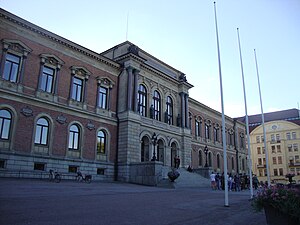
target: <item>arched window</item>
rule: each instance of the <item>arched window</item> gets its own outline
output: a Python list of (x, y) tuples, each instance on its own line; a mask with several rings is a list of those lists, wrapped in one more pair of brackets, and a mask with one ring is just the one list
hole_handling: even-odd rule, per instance
[(44, 118), (40, 118), (37, 120), (36, 127), (35, 138), (35, 142), (33, 142), (37, 145), (48, 145), (48, 141), (49, 127), (49, 122)]
[(0, 109), (0, 139), (3, 140), (8, 140), (10, 136), (11, 123), (12, 119), (11, 113), (7, 110), (6, 109), (2, 109), (1, 111)]
[(138, 95), (138, 110), (139, 114), (143, 116), (147, 116), (147, 93), (146, 89), (144, 85), (140, 84), (139, 86)]
[(167, 123), (173, 125), (173, 101), (171, 97), (169, 95), (167, 98), (167, 104), (166, 102), (167, 110)]
[(97, 154), (105, 154), (106, 152), (106, 136), (104, 132), (100, 130), (97, 135)]
[(210, 139), (210, 126), (207, 124), (205, 124), (205, 137), (206, 139)]
[(201, 151), (199, 151), (199, 166), (203, 166), (203, 155)]
[(161, 99), (160, 95), (158, 91), (154, 91), (153, 101), (154, 111), (154, 119), (161, 121)]
[(73, 125), (70, 127), (69, 134), (69, 147), (68, 145), (69, 150), (79, 150), (79, 143), (80, 131), (78, 126), (77, 125)]
[(220, 156), (221, 155), (217, 154), (217, 168), (220, 168)]

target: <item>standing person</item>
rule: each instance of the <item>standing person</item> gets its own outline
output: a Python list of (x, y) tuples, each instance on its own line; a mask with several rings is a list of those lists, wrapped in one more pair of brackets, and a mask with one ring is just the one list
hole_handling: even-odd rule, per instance
[(210, 176), (211, 184), (211, 186), (212, 190), (216, 190), (216, 185), (215, 176), (216, 176), (213, 171)]
[(221, 177), (218, 172), (215, 177), (216, 184), (216, 188), (219, 190), (221, 190)]
[(254, 175), (252, 181), (253, 179), (253, 185), (255, 189), (256, 190), (257, 190), (259, 182), (257, 177), (258, 176)]
[(180, 158), (181, 157), (177, 156), (177, 170), (179, 168), (180, 164)]
[(239, 174), (236, 174), (234, 178), (235, 184), (235, 191), (241, 191), (241, 182)]

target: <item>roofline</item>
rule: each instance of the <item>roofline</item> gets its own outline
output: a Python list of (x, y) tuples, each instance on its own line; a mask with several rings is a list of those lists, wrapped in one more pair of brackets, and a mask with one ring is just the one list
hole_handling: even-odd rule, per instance
[(95, 59), (110, 66), (117, 68), (120, 68), (121, 66), (120, 64), (115, 62), (116, 61), (111, 60), (104, 56), (89, 49), (71, 41), (58, 35), (43, 28), (32, 23), (1, 8), (0, 9), (0, 19), (4, 19), (23, 27), (29, 30), (47, 38), (51, 40), (59, 43), (69, 48), (79, 52), (85, 55)]

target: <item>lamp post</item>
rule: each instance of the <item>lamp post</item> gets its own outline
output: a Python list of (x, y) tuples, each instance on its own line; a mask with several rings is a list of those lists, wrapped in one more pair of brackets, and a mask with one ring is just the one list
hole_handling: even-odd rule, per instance
[(205, 146), (204, 151), (206, 158), (205, 167), (208, 167), (207, 156), (208, 152), (208, 148), (209, 147)]
[(152, 161), (156, 161), (156, 157), (155, 148), (157, 140), (157, 134), (156, 136), (155, 131), (152, 136), (153, 150), (153, 156), (151, 160)]

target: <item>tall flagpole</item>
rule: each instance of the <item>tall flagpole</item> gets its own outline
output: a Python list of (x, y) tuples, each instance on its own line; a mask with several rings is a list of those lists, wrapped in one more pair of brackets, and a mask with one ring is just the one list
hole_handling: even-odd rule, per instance
[(228, 199), (228, 186), (227, 167), (227, 159), (226, 146), (225, 121), (223, 98), (222, 75), (221, 70), (221, 69), (220, 50), (219, 45), (218, 28), (217, 23), (216, 6), (216, 3), (214, 2), (215, 21), (216, 31), (217, 42), (218, 58), (219, 70), (220, 88), (221, 98), (222, 116), (222, 123), (223, 149), (224, 165), (224, 169), (225, 195), (225, 205), (223, 205), (227, 207), (229, 206)]
[(259, 76), (257, 60), (256, 53), (255, 49), (254, 48), (254, 52), (255, 58), (256, 68), (258, 83), (260, 99), (261, 108), (262, 124), (263, 129), (264, 145), (265, 153), (266, 157), (266, 161), (267, 177), (268, 186), (270, 186), (270, 179), (269, 164), (268, 151), (266, 141), (266, 133), (264, 121), (264, 117), (262, 101), (261, 92)]
[(243, 65), (241, 49), (239, 32), (239, 28), (237, 28), (238, 41), (239, 47), (240, 61), (241, 65), (241, 69), (243, 85), (244, 99), (245, 106), (246, 122), (247, 141), (248, 143), (248, 164), (249, 170), (250, 188), (250, 194), (251, 194), (250, 198), (252, 199), (253, 197), (253, 193), (252, 168), (251, 152), (250, 145), (249, 125), (249, 123), (247, 109), (247, 104), (245, 86), (244, 76)]

